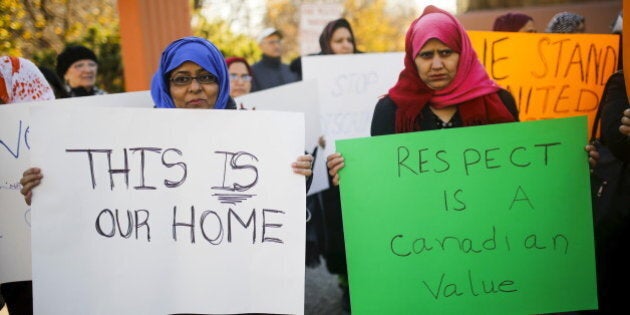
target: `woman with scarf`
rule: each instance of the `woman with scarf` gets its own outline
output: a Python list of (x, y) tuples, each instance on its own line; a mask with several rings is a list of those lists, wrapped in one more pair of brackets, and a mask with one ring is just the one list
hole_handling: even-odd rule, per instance
[(570, 12), (560, 12), (552, 17), (545, 31), (548, 33), (585, 33), (585, 18), (578, 14)]
[[(467, 34), (460, 22), (451, 14), (433, 6), (427, 6), (421, 16), (413, 21), (406, 34), (405, 47), (404, 67), (396, 84), (390, 89), (388, 94), (378, 101), (372, 119), (371, 136), (420, 131), (514, 122), (518, 121), (518, 112), (512, 95), (492, 81), (478, 59)], [(344, 160), (340, 153), (334, 153), (327, 157), (327, 166), (334, 185), (339, 185), (339, 171), (344, 165)], [(592, 159), (597, 158), (597, 151), (591, 154)], [(592, 150), (592, 146), (587, 147)]]
[(43, 74), (31, 61), (23, 58), (8, 56), (0, 56), (0, 104), (7, 104), (27, 102), (42, 100), (54, 100), (55, 96), (53, 91)]
[(507, 13), (497, 17), (494, 22), (492, 31), (513, 32), (524, 32), (535, 33), (536, 31), (533, 18), (531, 16), (521, 13)]
[(251, 82), (253, 78), (251, 68), (249, 64), (245, 58), (239, 57), (229, 57), (225, 59), (228, 68), (230, 80), (230, 96), (234, 98), (240, 96), (250, 93), (252, 86)]
[[(412, 23), (406, 35), (404, 67), (397, 82), (377, 104), (373, 116), (371, 130), (372, 136), (427, 130), (461, 127), (518, 121), (518, 112), (513, 98), (509, 92), (499, 87), (487, 74), (478, 59), (467, 34), (460, 22), (452, 14), (432, 6), (428, 6), (420, 17)], [(334, 184), (338, 186), (339, 178), (338, 171), (343, 165), (343, 158), (338, 152), (328, 156), (327, 165)]]
[(321, 50), (321, 54), (325, 55), (332, 54), (347, 54), (360, 53), (356, 46), (354, 34), (349, 22), (344, 18), (331, 21), (327, 24), (320, 35), (319, 40)]
[[(151, 95), (156, 108), (222, 109), (236, 109), (234, 100), (229, 96), (230, 90), (228, 70), (222, 54), (212, 43), (205, 39), (191, 36), (179, 39), (171, 43), (162, 53), (158, 69), (151, 82)], [(20, 182), (23, 187), (21, 191), (25, 198), (26, 203), (30, 205), (32, 196), (32, 189), (40, 183), (43, 176), (39, 168), (29, 168), (24, 173)], [(310, 179), (312, 172), (311, 167), (313, 158), (309, 154), (300, 156), (291, 166), (294, 172)]]
[[(433, 6), (427, 6), (420, 17), (412, 23), (406, 35), (404, 67), (397, 82), (377, 104), (373, 116), (371, 130), (373, 136), (417, 131), (491, 124), (518, 121), (518, 112), (512, 95), (491, 80), (478, 60), (468, 35), (458, 20), (451, 14)], [(339, 185), (339, 171), (344, 165), (343, 158), (339, 153), (334, 153), (327, 157), (327, 165), (334, 184)], [(588, 145), (584, 148), (589, 154), (589, 162), (592, 167), (600, 156), (593, 146)]]
[[(55, 96), (53, 91), (41, 71), (30, 61), (23, 58), (8, 56), (0, 56), (0, 105), (5, 104), (11, 104), (45, 100), (54, 100)], [(19, 281), (0, 284), (0, 310), (2, 310), (6, 299), (6, 304), (9, 310), (13, 314), (32, 314), (32, 281)]]
[[(329, 188), (307, 198), (308, 207), (312, 214), (312, 218), (307, 227), (307, 265), (319, 265), (319, 254), (323, 256), (326, 264), (327, 270), (338, 277), (338, 285), (342, 292), (341, 302), (342, 310), (350, 313), (350, 300), (346, 256), (341, 209), (341, 204), (339, 188), (331, 183), (332, 177), (329, 177)], [(328, 22), (319, 37), (320, 55), (333, 55), (362, 53), (357, 49), (353, 31), (349, 22), (344, 17)], [(325, 147), (325, 141), (322, 135), (320, 139), (320, 146)], [(299, 75), (301, 76), (301, 66)]]
[[(341, 18), (329, 22), (324, 28), (319, 38), (320, 52), (313, 55), (351, 54), (362, 52), (357, 49), (353, 31), (349, 22), (345, 18)], [(290, 63), (290, 69), (298, 75), (299, 80), (302, 80), (302, 76), (301, 57), (298, 57)]]
[(88, 48), (80, 45), (67, 46), (57, 57), (56, 71), (58, 75), (65, 83), (65, 89), (69, 97), (76, 97), (107, 94), (96, 86), (96, 82), (98, 69), (98, 63), (97, 58), (94, 52)]

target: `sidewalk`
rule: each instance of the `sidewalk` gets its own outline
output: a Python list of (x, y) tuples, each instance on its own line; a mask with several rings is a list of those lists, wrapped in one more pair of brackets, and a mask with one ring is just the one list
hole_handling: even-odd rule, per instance
[[(341, 291), (337, 285), (337, 277), (328, 273), (323, 260), (321, 265), (316, 268), (306, 268), (305, 277), (305, 315), (318, 315), (322, 314), (333, 315), (342, 315), (341, 300)], [(9, 315), (6, 305), (4, 308), (0, 310), (0, 315)]]
[(305, 278), (305, 315), (318, 315), (322, 314), (331, 315), (342, 315), (341, 298), (342, 294), (341, 290), (338, 286), (337, 277), (329, 273), (325, 267), (325, 263), (322, 258), (322, 263), (316, 268), (310, 268), (306, 267)]

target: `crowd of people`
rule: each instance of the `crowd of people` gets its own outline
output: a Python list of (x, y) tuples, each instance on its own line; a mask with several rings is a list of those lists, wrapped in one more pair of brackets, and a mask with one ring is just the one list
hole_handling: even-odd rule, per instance
[[(519, 122), (518, 108), (512, 95), (490, 78), (479, 61), (465, 30), (454, 15), (429, 5), (420, 16), (411, 23), (405, 38), (404, 67), (393, 87), (376, 103), (371, 126), (371, 136), (514, 122)], [(176, 40), (167, 46), (161, 56), (159, 66), (151, 82), (150, 90), (155, 108), (236, 109), (234, 97), (302, 80), (300, 57), (287, 64), (282, 62), (282, 31), (268, 27), (256, 38), (262, 54), (260, 61), (251, 64), (244, 58), (236, 56), (223, 56), (214, 44), (203, 38), (187, 37)], [(625, 253), (630, 209), (630, 168), (626, 167), (630, 158), (630, 111), (623, 72), (619, 71), (610, 78), (600, 105), (602, 109), (602, 141), (624, 166), (615, 187), (620, 200), (609, 219), (596, 228), (600, 311), (603, 315), (629, 309), (624, 300), (628, 293), (625, 285), (629, 272)], [(6, 56), (0, 57), (0, 104), (5, 104), (105, 94), (96, 84), (98, 60), (94, 52), (86, 46), (67, 46), (57, 57), (56, 71), (37, 67), (28, 59)], [(338, 276), (344, 312), (350, 313), (350, 290), (346, 260), (339, 186), (341, 182), (339, 171), (346, 165), (341, 153), (334, 153), (326, 157), (330, 188), (306, 198), (307, 206), (312, 215), (307, 227), (305, 264), (311, 267), (318, 266), (323, 259), (329, 272)], [(328, 22), (322, 31), (319, 40), (321, 50), (317, 55), (360, 54), (350, 22), (343, 18)], [(32, 314), (32, 288), (30, 282), (1, 284), (0, 310), (5, 300), (12, 314)], [(537, 32), (534, 18), (522, 13), (512, 12), (497, 17), (493, 26), (493, 31), (516, 32)], [(569, 12), (560, 12), (550, 20), (544, 32), (554, 33), (585, 33), (585, 17)], [(27, 204), (31, 203), (34, 188), (41, 183), (45, 170), (34, 167), (25, 171), (21, 180), (21, 191)], [(316, 147), (312, 152), (298, 157), (292, 165), (293, 171), (309, 180), (312, 174), (312, 165), (317, 151)], [(590, 144), (585, 147), (591, 168), (598, 164), (599, 152)], [(325, 146), (325, 139), (321, 138), (320, 146)], [(615, 24), (620, 33), (620, 22)]]

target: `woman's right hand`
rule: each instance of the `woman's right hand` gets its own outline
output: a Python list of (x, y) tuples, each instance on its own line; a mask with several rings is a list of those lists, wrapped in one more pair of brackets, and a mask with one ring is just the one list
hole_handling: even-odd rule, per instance
[(341, 154), (336, 152), (332, 154), (327, 157), (327, 166), (329, 174), (332, 178), (333, 176), (332, 181), (335, 186), (339, 186), (339, 175), (338, 173), (340, 169), (344, 167), (344, 159)]
[(41, 173), (41, 169), (37, 168), (29, 168), (23, 173), (23, 177), (21, 178), (20, 183), (22, 185), (22, 189), (20, 191), (24, 198), (27, 205), (31, 205), (32, 191), (33, 188), (39, 185), (43, 176)]

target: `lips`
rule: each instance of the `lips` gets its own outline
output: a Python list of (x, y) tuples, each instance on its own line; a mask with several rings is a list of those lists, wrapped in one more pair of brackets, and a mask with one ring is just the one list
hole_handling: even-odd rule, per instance
[(438, 75), (431, 75), (429, 76), (430, 80), (437, 81), (445, 80), (447, 77), (447, 75), (445, 74), (440, 74)]
[(206, 104), (206, 100), (204, 99), (196, 99), (192, 100), (185, 103), (190, 107), (200, 107)]

